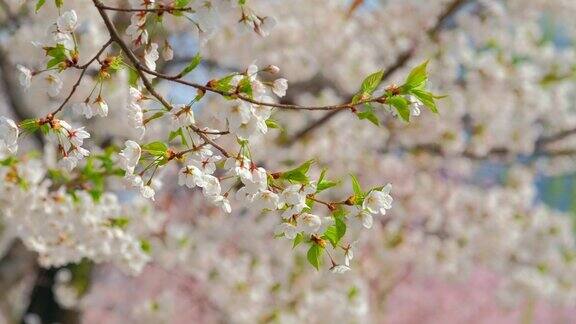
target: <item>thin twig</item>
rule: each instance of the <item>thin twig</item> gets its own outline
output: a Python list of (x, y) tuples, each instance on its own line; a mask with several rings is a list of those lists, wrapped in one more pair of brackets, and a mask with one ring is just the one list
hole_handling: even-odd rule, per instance
[(229, 96), (257, 105), (289, 110), (316, 110), (323, 111), (346, 110), (351, 109), (355, 106), (361, 105), (363, 104), (377, 102), (383, 99), (383, 97), (372, 98), (355, 102), (349, 102), (335, 105), (315, 106), (303, 106), (291, 104), (271, 103), (259, 101), (237, 93), (224, 91), (211, 87), (207, 85), (203, 85), (181, 79), (179, 75), (172, 76), (164, 74), (151, 70), (144, 66), (139, 62), (135, 63), (136, 68), (162, 79), (170, 81), (192, 87), (202, 91), (210, 92), (219, 94), (223, 96)]
[(104, 5), (100, 5), (99, 8), (110, 11), (127, 12), (149, 12), (161, 14), (165, 12), (171, 13), (174, 12), (190, 12), (195, 11), (190, 7), (185, 7), (179, 8), (171, 7), (149, 8), (121, 8), (108, 6)]
[(226, 158), (230, 158), (230, 155), (227, 151), (212, 140), (202, 131), (198, 128), (196, 126), (190, 125), (190, 128), (200, 136), (204, 141), (208, 143), (212, 146), (220, 151)]
[[(143, 71), (142, 66), (138, 59), (119, 35), (116, 29), (107, 14), (101, 6), (102, 4), (100, 0), (93, 0), (108, 30), (113, 41), (117, 43), (135, 67), (137, 72), (142, 80), (143, 83), (148, 92), (160, 101), (168, 110), (172, 110), (173, 106), (160, 94), (155, 89)], [(194, 131), (206, 142), (217, 149), (226, 157), (230, 157), (230, 154), (223, 148), (209, 138), (205, 133), (195, 126), (191, 125), (190, 128)]]
[(80, 84), (89, 66), (104, 52), (106, 48), (112, 44), (112, 39), (109, 39), (98, 52), (94, 57), (85, 64), (77, 67), (77, 68), (81, 70), (80, 76), (78, 78), (76, 82), (73, 86), (69, 94), (59, 107), (50, 114), (54, 116), (60, 112), (65, 106), (69, 101), (76, 91)]
[[(449, 20), (464, 4), (471, 0), (455, 0), (449, 5), (439, 17), (435, 25), (427, 32), (431, 39), (435, 39), (447, 20)], [(331, 111), (322, 117), (306, 126), (300, 130), (285, 143), (288, 147), (299, 140), (325, 124), (339, 113), (339, 111)], [(408, 61), (413, 57), (415, 51), (415, 47), (412, 47), (401, 53), (391, 65), (384, 69), (385, 73), (381, 81), (386, 81), (391, 75), (401, 68), (405, 66)]]

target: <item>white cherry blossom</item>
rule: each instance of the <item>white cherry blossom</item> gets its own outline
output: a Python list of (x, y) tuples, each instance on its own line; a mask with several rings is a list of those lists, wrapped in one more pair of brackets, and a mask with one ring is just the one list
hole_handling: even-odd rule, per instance
[(287, 80), (283, 78), (278, 78), (280, 79), (276, 79), (273, 83), (273, 87), (272, 90), (274, 93), (275, 94), (280, 97), (284, 97), (288, 88), (288, 84)]
[[(389, 183), (385, 187), (380, 190), (372, 190), (367, 196), (364, 200), (362, 207), (368, 211), (373, 214), (379, 214), (386, 215), (386, 210), (392, 207), (393, 198), (390, 196), (391, 186)], [(365, 222), (368, 224), (369, 222)]]
[(30, 87), (33, 74), (31, 70), (22, 65), (18, 64), (17, 68), (19, 72), (19, 79), (20, 85), (27, 89)]
[(125, 141), (125, 147), (119, 154), (119, 163), (121, 168), (126, 171), (129, 175), (134, 173), (134, 170), (140, 159), (142, 150), (138, 143), (130, 140)]
[(62, 33), (73, 33), (75, 30), (77, 26), (78, 22), (78, 18), (76, 13), (74, 10), (70, 10), (63, 13), (57, 20), (57, 24), (58, 30)]
[(10, 153), (15, 154), (18, 148), (18, 143), (19, 129), (16, 123), (12, 120), (3, 116), (0, 116), (0, 152), (6, 150)]

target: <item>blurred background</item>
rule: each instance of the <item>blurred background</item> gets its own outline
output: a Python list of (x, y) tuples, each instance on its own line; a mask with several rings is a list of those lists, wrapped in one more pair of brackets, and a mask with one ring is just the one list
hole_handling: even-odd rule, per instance
[[(278, 20), (266, 38), (246, 30), (238, 23), (239, 9), (225, 0), (220, 0), (188, 19), (166, 18), (149, 32), (158, 43), (168, 42), (174, 50), (173, 60), (158, 60), (158, 70), (170, 74), (180, 72), (198, 51), (204, 57), (199, 69), (185, 78), (203, 83), (254, 63), (260, 66), (277, 65), (290, 86), (282, 102), (306, 105), (330, 104), (349, 101), (366, 75), (383, 68), (385, 85), (400, 84), (413, 67), (429, 59), (430, 89), (447, 97), (438, 101), (439, 116), (424, 109), (407, 124), (385, 109), (378, 111), (379, 127), (360, 119), (348, 111), (299, 113), (275, 111), (273, 117), (283, 126), (252, 142), (252, 154), (269, 170), (281, 169), (293, 161), (317, 160), (317, 170), (328, 166), (330, 178), (343, 180), (331, 198), (343, 197), (351, 191), (348, 175), (353, 172), (366, 187), (392, 183), (393, 208), (368, 230), (352, 218), (347, 237), (356, 247), (351, 271), (339, 275), (307, 266), (305, 249), (273, 236), (278, 219), (269, 214), (260, 215), (234, 201), (231, 216), (206, 203), (200, 192), (178, 187), (176, 171), (168, 167), (162, 171), (163, 184), (155, 203), (144, 202), (114, 180), (106, 185), (125, 208), (142, 211), (125, 229), (149, 243), (151, 260), (138, 276), (127, 275), (110, 262), (85, 261), (60, 268), (44, 269), (38, 265), (37, 254), (21, 240), (18, 221), (4, 217), (5, 201), (0, 195), (0, 323), (323, 323), (337, 321), (348, 323), (576, 323), (575, 159), (576, 155), (576, 0), (249, 0), (252, 10)], [(25, 92), (19, 85), (16, 64), (40, 68), (45, 60), (41, 46), (59, 13), (50, 2), (36, 15), (34, 1), (0, 0), (0, 114), (19, 120), (43, 116), (64, 99), (78, 74), (66, 72), (62, 94), (50, 98), (41, 79)], [(124, 71), (105, 88), (110, 111), (108, 118), (82, 121), (91, 131), (91, 150), (111, 144), (120, 145), (135, 134), (125, 126), (129, 74)], [(91, 0), (64, 1), (64, 9), (78, 12), (78, 40), (82, 53), (92, 56), (109, 37)], [(210, 126), (214, 111), (226, 103), (217, 96), (209, 96), (194, 109), (198, 120)], [(173, 102), (187, 102), (197, 94), (189, 89), (156, 80), (156, 86)], [(148, 139), (164, 135), (168, 126), (156, 122), (146, 131)], [(42, 152), (42, 139), (28, 136), (21, 148)], [(113, 19), (122, 31), (130, 22), (130, 13), (113, 13)], [(115, 7), (139, 7), (139, 1), (105, 1)], [(79, 103), (92, 88), (85, 85), (71, 100)], [(82, 118), (69, 112), (67, 118), (80, 122)], [(49, 153), (42, 162), (50, 167)]]

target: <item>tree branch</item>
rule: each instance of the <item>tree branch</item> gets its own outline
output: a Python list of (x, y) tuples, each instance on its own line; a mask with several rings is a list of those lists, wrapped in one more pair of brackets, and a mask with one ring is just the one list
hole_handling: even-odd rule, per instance
[(76, 82), (73, 86), (69, 94), (59, 107), (50, 114), (54, 116), (60, 112), (69, 101), (76, 91), (82, 80), (89, 66), (100, 57), (100, 55), (113, 43), (112, 39), (109, 39), (102, 47), (93, 58), (83, 65), (77, 67), (82, 71)]
[[(436, 39), (439, 32), (445, 24), (445, 22), (455, 14), (463, 5), (469, 1), (476, 1), (474, 0), (454, 0), (442, 13), (439, 17), (435, 25), (427, 32), (430, 38)], [(325, 124), (339, 113), (338, 111), (332, 111), (317, 120), (312, 122), (299, 131), (286, 142), (286, 146), (290, 146), (302, 138), (308, 135), (318, 128)], [(389, 79), (391, 75), (401, 68), (405, 66), (408, 61), (413, 57), (415, 51), (415, 47), (412, 47), (400, 54), (392, 64), (384, 69), (385, 73), (382, 79), (383, 82)]]

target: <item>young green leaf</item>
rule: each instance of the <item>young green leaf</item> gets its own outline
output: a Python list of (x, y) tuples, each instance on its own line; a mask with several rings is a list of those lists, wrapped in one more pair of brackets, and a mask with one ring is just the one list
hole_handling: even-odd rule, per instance
[(40, 127), (39, 123), (37, 119), (26, 119), (21, 122), (19, 126), (22, 130), (26, 132), (33, 133), (37, 131)]
[(356, 176), (355, 176), (351, 174), (352, 186), (354, 192), (356, 196), (363, 196), (363, 192), (361, 188), (361, 186)]
[(53, 58), (49, 60), (47, 64), (47, 68), (51, 68), (67, 60), (67, 51), (63, 44), (57, 44), (56, 46), (52, 47), (46, 49), (46, 52), (47, 56)]
[(336, 226), (334, 225), (330, 225), (326, 230), (323, 235), (323, 238), (328, 240), (332, 245), (334, 247), (336, 247), (339, 241), (337, 233)]
[(130, 219), (129, 219), (125, 217), (117, 217), (119, 218), (115, 218), (109, 219), (110, 225), (111, 227), (115, 227), (123, 229), (127, 227), (129, 225)]
[(302, 243), (304, 239), (304, 235), (302, 233), (298, 233), (294, 239), (293, 242), (293, 249), (297, 247), (300, 243)]
[(421, 101), (428, 109), (434, 113), (438, 114), (437, 104), (436, 106), (435, 98), (433, 94), (427, 91), (418, 89), (415, 89), (411, 90), (412, 95), (413, 95)]
[(373, 123), (374, 125), (379, 126), (379, 120), (375, 113), (373, 112), (375, 111), (374, 107), (368, 104), (365, 105), (365, 110), (356, 114), (360, 120), (362, 120), (366, 119)]
[(312, 266), (318, 270), (320, 268), (322, 252), (323, 248), (319, 245), (315, 243), (312, 243), (307, 253), (307, 258), (309, 262)]
[(201, 62), (202, 58), (200, 54), (201, 53), (197, 53), (192, 59), (190, 62), (180, 74), (181, 78), (182, 77), (193, 71)]
[(335, 214), (334, 216), (335, 220), (335, 224), (338, 240), (339, 242), (344, 235), (345, 235), (347, 228), (346, 224), (343, 218), (343, 216), (338, 216)]
[(335, 224), (328, 227), (324, 233), (323, 238), (327, 239), (331, 243), (333, 247), (336, 247), (346, 232), (346, 224), (343, 220), (342, 217), (336, 217), (335, 215)]
[(416, 67), (411, 71), (406, 80), (404, 85), (402, 87), (405, 91), (409, 91), (415, 88), (420, 88), (424, 86), (428, 78), (427, 71), (427, 67), (428, 61), (425, 62)]
[(281, 125), (275, 120), (271, 118), (270, 118), (266, 120), (266, 124), (268, 128), (278, 129), (281, 130), (283, 129)]
[(382, 80), (384, 74), (383, 70), (371, 74), (365, 78), (361, 86), (361, 88), (360, 92), (365, 93), (372, 94), (377, 88), (380, 84)]
[(337, 183), (339, 182), (332, 181), (325, 179), (325, 175), (327, 171), (327, 169), (323, 169), (320, 176), (318, 181), (317, 182), (317, 189), (316, 193), (319, 193), (325, 190), (333, 187), (339, 184)]
[(309, 179), (307, 175), (311, 165), (314, 163), (314, 160), (308, 160), (301, 165), (296, 168), (282, 173), (283, 174), (279, 177), (282, 179), (300, 183), (308, 183)]
[(40, 125), (40, 129), (42, 133), (42, 134), (46, 135), (50, 133), (51, 128), (49, 124), (45, 124), (41, 126)]
[(191, 0), (176, 0), (174, 4), (175, 7), (177, 8), (181, 8), (185, 7), (189, 4)]
[(151, 241), (145, 240), (147, 239), (142, 239), (140, 242), (140, 246), (143, 252), (147, 253), (145, 254), (150, 254), (152, 250), (152, 246), (150, 242)]
[(169, 135), (169, 141), (171, 141), (175, 139), (176, 137), (180, 137), (181, 139), (182, 144), (187, 145), (187, 141), (184, 135), (183, 130), (184, 129), (180, 128), (176, 131), (172, 131)]
[(46, 0), (38, 0), (35, 7), (35, 11), (37, 12), (42, 8), (45, 3)]
[(252, 98), (253, 94), (252, 84), (249, 77), (247, 76), (246, 76), (239, 82), (238, 87), (238, 92), (246, 94), (248, 97)]
[(215, 87), (218, 90), (224, 92), (231, 92), (233, 89), (233, 85), (232, 87), (231, 82), (234, 77), (234, 76), (238, 75), (236, 72), (218, 80), (217, 81)]
[(168, 150), (168, 146), (164, 143), (159, 141), (155, 141), (142, 146), (142, 150), (152, 155), (157, 156), (161, 156), (165, 155), (166, 151)]
[(128, 82), (130, 86), (136, 87), (138, 82), (139, 76), (137, 72), (136, 71), (132, 69), (128, 69)]
[(112, 60), (109, 66), (110, 66), (110, 69), (112, 72), (116, 72), (122, 69), (123, 67), (123, 61), (122, 56), (114, 56)]
[(410, 122), (410, 114), (409, 103), (407, 99), (401, 96), (393, 96), (389, 98), (388, 97), (387, 103), (396, 108), (397, 111), (402, 120), (406, 122)]

